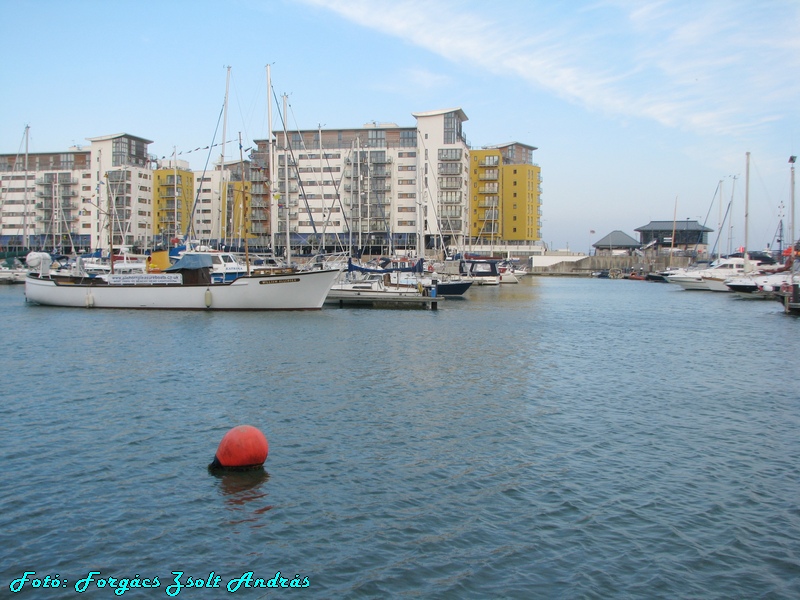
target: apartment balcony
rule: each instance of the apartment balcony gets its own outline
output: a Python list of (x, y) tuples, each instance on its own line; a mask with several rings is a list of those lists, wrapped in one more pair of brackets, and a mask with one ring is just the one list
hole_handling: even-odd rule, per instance
[(441, 190), (458, 190), (462, 188), (462, 182), (440, 182), (439, 186)]
[(444, 220), (441, 225), (441, 229), (442, 233), (446, 233), (453, 234), (461, 233), (463, 229), (463, 225), (461, 220), (456, 220), (451, 219), (447, 220)]

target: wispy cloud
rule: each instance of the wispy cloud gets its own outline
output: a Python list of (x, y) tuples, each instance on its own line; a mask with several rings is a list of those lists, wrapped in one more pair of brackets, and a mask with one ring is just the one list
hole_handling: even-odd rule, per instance
[(760, 3), (757, 8), (745, 1), (615, 0), (564, 4), (564, 9), (542, 2), (499, 3), (457, 2), (450, 0), (300, 0), (331, 11), (359, 25), (393, 36), (459, 64), (517, 77), (585, 108), (616, 116), (651, 119), (671, 128), (714, 134), (744, 134), (797, 112), (796, 100), (800, 95), (800, 40), (796, 35), (800, 21), (800, 5), (790, 0), (774, 0)]

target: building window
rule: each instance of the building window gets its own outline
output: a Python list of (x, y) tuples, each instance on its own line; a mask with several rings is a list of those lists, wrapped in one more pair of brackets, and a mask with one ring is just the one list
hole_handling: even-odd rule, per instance
[(385, 130), (368, 130), (368, 147), (377, 147), (381, 148), (386, 146), (385, 134)]
[(417, 134), (416, 130), (404, 130), (400, 132), (400, 147), (416, 147), (417, 143), (416, 135)]
[(444, 137), (443, 142), (446, 144), (455, 144), (461, 137), (461, 124), (455, 112), (445, 114), (444, 119)]

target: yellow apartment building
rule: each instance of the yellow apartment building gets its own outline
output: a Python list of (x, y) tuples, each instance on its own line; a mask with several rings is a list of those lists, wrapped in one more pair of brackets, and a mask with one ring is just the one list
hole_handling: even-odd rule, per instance
[(539, 166), (533, 162), (533, 152), (538, 148), (517, 142), (470, 151), (471, 162), (470, 183), (470, 215), (469, 236), (476, 244), (510, 243), (532, 244), (541, 240), (541, 171)]

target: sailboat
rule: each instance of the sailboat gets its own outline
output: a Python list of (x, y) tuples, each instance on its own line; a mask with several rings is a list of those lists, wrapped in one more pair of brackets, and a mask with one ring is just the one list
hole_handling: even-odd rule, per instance
[(55, 274), (50, 271), (50, 256), (46, 253), (30, 253), (27, 266), (34, 268), (25, 279), (25, 292), (27, 301), (42, 305), (69, 307), (142, 309), (221, 310), (320, 310), (339, 272), (333, 269), (276, 274), (253, 273), (225, 282), (212, 282), (213, 261), (209, 254), (187, 254), (161, 273), (110, 274), (106, 276), (91, 275), (82, 270), (79, 259), (69, 274)]
[[(214, 277), (214, 262), (211, 254), (200, 252), (184, 254), (177, 262), (159, 272), (137, 273), (112, 273), (101, 276), (88, 273), (78, 258), (68, 274), (54, 274), (50, 269), (52, 259), (48, 253), (31, 253), (28, 257), (28, 266), (34, 268), (25, 279), (26, 300), (37, 304), (67, 307), (142, 309), (221, 310), (320, 310), (340, 270), (331, 268), (305, 271), (274, 272), (269, 270), (251, 270), (246, 256), (246, 273), (234, 278)], [(242, 194), (242, 211), (246, 210), (246, 200)]]

